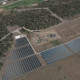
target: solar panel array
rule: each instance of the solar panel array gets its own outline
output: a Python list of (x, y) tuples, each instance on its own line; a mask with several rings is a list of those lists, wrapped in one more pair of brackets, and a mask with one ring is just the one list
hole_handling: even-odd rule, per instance
[(8, 57), (10, 58), (10, 62), (20, 59), (29, 55), (35, 54), (34, 53), (34, 52), (31, 46), (29, 45), (25, 46), (14, 50), (12, 52), (12, 56)]
[(71, 41), (65, 44), (75, 53), (76, 53), (80, 52), (80, 38), (77, 39), (72, 41)]
[(27, 41), (26, 37), (24, 37), (22, 38), (16, 39), (17, 44), (16, 42), (15, 47), (17, 47), (15, 48), (20, 47), (24, 45), (29, 44), (28, 39)]
[(60, 46), (50, 49), (40, 53), (44, 59), (47, 64), (49, 64), (64, 58), (69, 56), (73, 54), (63, 45), (60, 45)]
[(10, 80), (20, 76), (28, 72), (36, 69), (42, 66), (39, 60), (36, 55), (34, 56), (32, 56), (22, 60), (16, 62), (6, 66), (5, 68), (6, 72), (7, 73), (2, 74), (2, 80)]

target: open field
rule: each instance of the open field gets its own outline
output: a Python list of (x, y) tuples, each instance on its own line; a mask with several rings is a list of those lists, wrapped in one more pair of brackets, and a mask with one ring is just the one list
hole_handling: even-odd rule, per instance
[[(31, 43), (36, 51), (37, 52), (39, 52), (45, 50), (54, 46), (56, 46), (49, 42), (56, 40), (60, 40), (61, 38), (61, 36), (57, 33), (55, 29), (53, 28), (54, 29), (44, 30), (39, 32), (35, 32), (27, 34), (28, 37)], [(48, 41), (41, 43), (38, 44), (34, 42), (38, 40), (38, 37), (35, 35), (40, 35), (38, 36), (43, 37), (51, 34), (54, 33), (56, 34), (56, 37), (53, 39), (48, 39)], [(48, 46), (47, 47), (47, 45), (48, 45)]]
[(21, 0), (19, 1), (14, 3), (10, 5), (2, 7), (2, 8), (7, 9), (12, 9), (23, 5), (27, 5), (34, 4), (41, 1), (45, 1), (43, 0)]
[(66, 58), (56, 62), (50, 65), (44, 67), (38, 70), (31, 73), (20, 78), (14, 80), (27, 80), (25, 79), (32, 80), (80, 80), (80, 75), (79, 77), (80, 71), (80, 63), (79, 65), (80, 61), (80, 52), (79, 54), (75, 54)]
[(60, 35), (61, 36), (63, 36), (61, 37), (65, 40), (63, 41), (68, 41), (77, 37), (80, 36), (80, 29), (79, 25), (80, 27), (80, 22), (79, 24), (77, 19), (75, 22), (74, 20), (72, 24), (72, 22), (67, 22), (70, 24), (66, 25), (62, 26), (64, 25), (62, 25), (58, 27), (55, 27), (57, 31)]

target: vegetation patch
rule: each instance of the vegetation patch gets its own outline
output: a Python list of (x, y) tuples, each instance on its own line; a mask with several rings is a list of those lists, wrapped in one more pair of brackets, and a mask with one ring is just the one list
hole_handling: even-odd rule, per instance
[(10, 35), (6, 37), (6, 38), (1, 41), (0, 42), (0, 70), (2, 65), (3, 65), (3, 57), (7, 56), (5, 54), (8, 50), (9, 46), (10, 48), (13, 41), (12, 35), (14, 34), (10, 34)]
[(55, 13), (63, 18), (67, 17), (66, 18), (72, 17), (78, 14), (80, 14), (80, 1), (78, 0), (59, 0), (55, 1), (49, 0), (50, 1), (46, 1), (39, 3), (39, 7), (47, 7), (54, 13)]
[(25, 33), (26, 32), (27, 34), (31, 33), (23, 28), (21, 29), (20, 30), (21, 33)]
[(61, 41), (59, 40), (54, 40), (56, 41), (52, 41), (50, 42), (54, 45), (52, 46), (57, 46), (61, 44)]
[(0, 62), (0, 66), (2, 66), (4, 64)]
[(53, 16), (51, 16), (51, 15), (47, 10), (41, 9), (42, 10), (37, 9), (39, 10), (30, 10), (19, 12), (12, 10), (10, 11), (9, 15), (4, 15), (0, 13), (0, 32), (1, 36), (0, 34), (0, 39), (6, 35), (8, 33), (10, 32), (8, 32), (6, 27), (8, 26), (12, 26), (17, 25), (21, 27), (23, 27), (23, 26), (28, 29), (34, 30), (38, 30), (48, 28), (57, 24), (61, 22), (60, 20)]

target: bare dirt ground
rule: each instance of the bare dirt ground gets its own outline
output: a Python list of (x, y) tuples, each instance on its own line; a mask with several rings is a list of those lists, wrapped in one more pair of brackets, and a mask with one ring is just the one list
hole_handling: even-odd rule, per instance
[(0, 12), (3, 12), (5, 10), (1, 8), (0, 7)]
[(35, 41), (39, 39), (38, 38), (36, 35), (40, 35), (40, 37), (43, 36), (50, 34), (52, 31), (52, 33), (56, 33), (57, 34), (59, 39), (61, 40), (61, 44), (74, 39), (80, 36), (80, 19), (79, 18), (75, 20), (69, 20), (65, 22), (62, 23), (62, 24), (52, 27), (48, 29), (43, 30), (40, 32), (35, 32), (37, 33), (34, 32), (27, 35), (32, 45), (36, 51), (36, 52), (40, 52), (48, 49), (52, 47), (54, 47), (54, 45), (49, 42), (51, 41), (48, 41), (45, 43), (36, 44)]
[(79, 76), (80, 72), (80, 63), (79, 65), (80, 61), (80, 52), (79, 54), (75, 54), (66, 58), (61, 60), (49, 65), (42, 68), (27, 75), (22, 77), (22, 78), (16, 80), (80, 80), (80, 74)]
[(60, 25), (56, 27), (55, 28), (62, 38), (63, 38), (64, 42), (68, 41), (72, 39), (74, 39), (79, 36), (80, 36), (80, 20), (79, 22), (80, 19), (76, 19), (78, 20), (73, 20), (65, 22), (65, 23)]
[[(54, 28), (52, 29), (51, 29), (39, 32), (34, 32), (27, 35), (27, 36), (35, 50), (37, 51), (35, 52), (40, 52), (49, 48), (53, 47), (53, 45), (49, 42), (51, 41), (59, 39), (61, 39), (60, 35), (58, 34)], [(42, 43), (38, 43), (38, 44), (34, 42), (37, 41), (38, 39), (39, 38), (35, 35), (39, 35), (41, 37), (46, 36), (50, 34), (52, 34), (52, 33), (56, 34), (56, 37), (53, 39), (48, 39), (48, 41)]]
[(8, 26), (7, 28), (9, 32), (12, 32), (21, 27), (14, 25), (16, 26)]

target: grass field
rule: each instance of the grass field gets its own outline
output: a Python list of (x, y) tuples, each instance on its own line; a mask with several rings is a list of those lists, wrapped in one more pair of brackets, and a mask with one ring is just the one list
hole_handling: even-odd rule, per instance
[(16, 2), (7, 6), (2, 7), (2, 8), (7, 9), (11, 9), (24, 5), (34, 4), (38, 2), (45, 1), (43, 0), (23, 0)]

